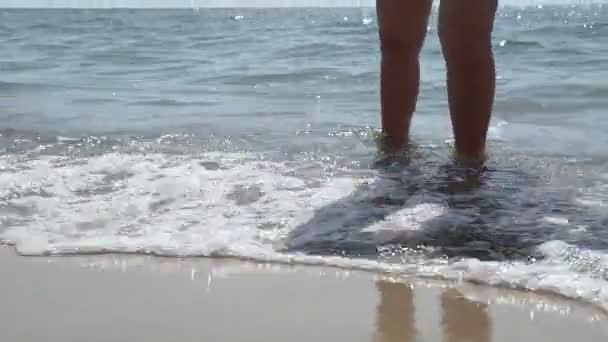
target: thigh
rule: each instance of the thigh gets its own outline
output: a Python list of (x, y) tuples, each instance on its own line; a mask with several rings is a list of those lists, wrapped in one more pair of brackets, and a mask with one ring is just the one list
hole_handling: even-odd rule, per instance
[(441, 40), (444, 47), (449, 47), (455, 43), (459, 49), (473, 48), (477, 45), (485, 46), (490, 43), (494, 24), (495, 14), (497, 7), (497, 0), (442, 0), (440, 5), (438, 29)]
[(411, 49), (420, 48), (426, 34), (429, 14), (433, 0), (377, 0), (376, 6), (381, 44), (384, 48)]

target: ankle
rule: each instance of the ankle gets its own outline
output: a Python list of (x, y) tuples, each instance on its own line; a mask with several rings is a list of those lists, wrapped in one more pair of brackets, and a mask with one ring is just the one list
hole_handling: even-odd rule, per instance
[(469, 169), (480, 170), (483, 168), (487, 160), (487, 156), (485, 151), (481, 151), (474, 153), (467, 153), (460, 151), (456, 150), (453, 157), (454, 163), (457, 167)]
[(409, 140), (408, 135), (404, 133), (396, 134), (391, 134), (384, 131), (380, 136), (378, 142), (380, 150), (385, 154), (399, 154), (407, 150), (409, 144)]

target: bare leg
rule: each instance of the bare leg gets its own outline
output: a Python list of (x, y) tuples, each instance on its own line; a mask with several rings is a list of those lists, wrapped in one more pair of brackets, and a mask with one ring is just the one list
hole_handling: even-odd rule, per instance
[(415, 110), (419, 84), (419, 54), (425, 38), (432, 0), (377, 0), (377, 8), (379, 23), (380, 46), (382, 54), (381, 71), (381, 95), (382, 129), (384, 137), (385, 149), (389, 151), (397, 151), (407, 146), (411, 118)]
[(497, 0), (448, 0), (441, 2), (439, 14), (439, 35), (447, 68), (449, 107), (455, 139), (455, 145), (457, 156), (463, 159), (481, 162), (485, 159), (487, 132), (494, 100), (495, 90), (495, 67), (491, 43), (492, 30), (497, 6)]

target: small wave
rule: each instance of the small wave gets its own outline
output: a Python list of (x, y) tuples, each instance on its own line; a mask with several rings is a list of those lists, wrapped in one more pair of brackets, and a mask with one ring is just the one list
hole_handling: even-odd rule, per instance
[(374, 23), (374, 20), (370, 18), (357, 19), (353, 18), (352, 20), (350, 19), (344, 24), (322, 27), (315, 28), (315, 32), (320, 35), (324, 35), (334, 37), (339, 37), (348, 39), (350, 37), (354, 38), (358, 38), (362, 35), (366, 35), (377, 30), (376, 26), (370, 24)]
[[(294, 82), (300, 82), (310, 80), (315, 81), (327, 75), (319, 70), (313, 70), (301, 69), (303, 70), (282, 73), (278, 72), (259, 72), (255, 74), (238, 76), (240, 75), (227, 76), (223, 76), (216, 78), (225, 80), (223, 84), (244, 86), (251, 85), (253, 86), (258, 85), (264, 85), (277, 83), (286, 84)], [(208, 80), (213, 80), (213, 78), (209, 78)]]
[(543, 45), (539, 42), (535, 41), (515, 40), (505, 39), (507, 40), (501, 40), (498, 44), (501, 48), (505, 48), (509, 47), (516, 48), (543, 48)]
[(73, 46), (67, 43), (55, 42), (32, 42), (21, 47), (26, 50), (35, 51), (41, 51), (53, 53), (56, 52), (70, 50)]
[(549, 112), (546, 104), (534, 98), (529, 98), (512, 97), (505, 99), (499, 99), (496, 101), (495, 110), (499, 113), (504, 113), (507, 115), (515, 115), (519, 113), (531, 113), (529, 112), (540, 113)]
[(302, 117), (302, 113), (294, 111), (280, 111), (282, 112), (274, 111), (265, 111), (263, 112), (254, 112), (256, 113), (247, 112), (223, 114), (222, 117), (237, 117), (250, 118), (253, 116), (257, 118), (272, 117), (280, 118), (283, 117)]
[(6, 26), (0, 23), (0, 34), (5, 35), (10, 35), (14, 33), (15, 32), (13, 28)]
[(284, 58), (304, 58), (309, 57), (316, 56), (320, 54), (327, 55), (328, 53), (332, 54), (343, 50), (342, 44), (334, 43), (310, 43), (308, 44), (302, 44), (279, 50), (275, 54)]
[(157, 56), (143, 55), (140, 51), (132, 50), (131, 51), (124, 49), (116, 48), (102, 51), (95, 51), (87, 52), (83, 58), (90, 62), (104, 62), (111, 63), (115, 66), (118, 65), (123, 67), (126, 66), (139, 66), (147, 64), (157, 64), (167, 63), (167, 60), (161, 56)]
[[(53, 69), (58, 67), (60, 65), (53, 62), (35, 61), (15, 61), (13, 62), (6, 62), (1, 65), (0, 70), (11, 73), (16, 73), (24, 71), (33, 71), (44, 70), (44, 71)], [(27, 83), (33, 85), (39, 85), (42, 83)]]
[(44, 22), (46, 23), (35, 23), (29, 26), (28, 29), (33, 30), (42, 30), (44, 31), (58, 29), (61, 27), (59, 25), (52, 23)]
[(6, 82), (0, 81), (0, 91), (12, 91), (35, 90), (39, 90), (52, 88), (55, 86), (48, 84), (41, 83), (21, 82)]
[(130, 106), (143, 106), (166, 107), (183, 107), (194, 106), (199, 107), (212, 106), (218, 103), (207, 101), (185, 101), (170, 99), (157, 99), (155, 100), (146, 100), (134, 101), (129, 103)]
[(582, 85), (580, 86), (585, 88), (587, 88), (583, 90), (583, 96), (586, 96), (594, 98), (600, 97), (604, 98), (608, 98), (608, 84), (596, 84), (592, 85), (587, 85), (589, 86), (585, 87)]
[(111, 98), (100, 98), (102, 97), (95, 98), (89, 97), (86, 97), (82, 98), (77, 98), (72, 100), (71, 102), (75, 104), (100, 104), (115, 103), (119, 103), (123, 101), (117, 99)]
[[(600, 81), (589, 82), (567, 81), (563, 81), (558, 83), (543, 83), (534, 88), (530, 93), (538, 96), (537, 99), (516, 99), (515, 104), (521, 104), (525, 103), (531, 105), (533, 109), (541, 104), (538, 99), (545, 98), (560, 98), (583, 99), (590, 98), (596, 101), (591, 101), (585, 100), (582, 102), (572, 100), (567, 103), (558, 103), (561, 108), (577, 108), (579, 112), (583, 108), (594, 108), (594, 106), (601, 106), (605, 104), (597, 99), (602, 98), (608, 93), (608, 83)], [(536, 110), (546, 109), (556, 110), (554, 100), (550, 102), (548, 101)], [(603, 62), (597, 61), (596, 64), (600, 64)], [(594, 61), (590, 61), (586, 63), (591, 63)]]

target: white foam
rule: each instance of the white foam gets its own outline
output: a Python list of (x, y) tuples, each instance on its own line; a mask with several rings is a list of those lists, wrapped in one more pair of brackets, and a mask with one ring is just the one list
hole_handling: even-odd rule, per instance
[(569, 223), (568, 218), (553, 216), (546, 216), (548, 217), (544, 217), (543, 220), (548, 223), (559, 225), (567, 226)]
[[(482, 262), (475, 259), (467, 259), (452, 263), (436, 259), (418, 260), (414, 263), (394, 263), (358, 258), (318, 256), (278, 252), (289, 233), (310, 221), (318, 211), (347, 196), (355, 196), (340, 209), (344, 220), (350, 220), (349, 215), (357, 215), (357, 189), (366, 182), (370, 184), (362, 197), (385, 194), (388, 187), (400, 185), (367, 178), (338, 177), (325, 179), (320, 172), (315, 180), (321, 187), (308, 187), (306, 180), (294, 176), (290, 164), (265, 161), (254, 155), (231, 153), (207, 153), (196, 157), (155, 154), (136, 154), (110, 153), (105, 155), (84, 159), (44, 156), (34, 161), (20, 161), (4, 155), (0, 160), (0, 204), (0, 241), (15, 244), (16, 249), (23, 254), (123, 252), (128, 253), (150, 253), (169, 256), (230, 256), (261, 261), (332, 266), (344, 268), (482, 282), (487, 284), (553, 292), (595, 303), (608, 310), (608, 255), (579, 249), (558, 241), (543, 244), (538, 251), (546, 257), (535, 263)], [(425, 202), (424, 198), (412, 197), (403, 209), (393, 212), (363, 230), (381, 243), (387, 232), (399, 233), (423, 229), (423, 223), (444, 214), (447, 209), (439, 204)], [(569, 223), (561, 217), (546, 217), (547, 221), (562, 225)], [(315, 239), (314, 233), (297, 238)]]
[(491, 124), (488, 130), (488, 138), (493, 140), (500, 141), (504, 140), (503, 137), (505, 128), (508, 124), (508, 122), (504, 120), (497, 120), (497, 122)]
[[(284, 227), (294, 226), (296, 219), (305, 219), (314, 209), (351, 192), (356, 183), (350, 179), (339, 179), (316, 190), (306, 187), (302, 179), (284, 175), (290, 170), (282, 164), (254, 160), (252, 156), (221, 154), (206, 154), (198, 158), (158, 155), (132, 155), (112, 153), (84, 160), (70, 160), (60, 157), (46, 157), (27, 163), (27, 169), (20, 172), (0, 174), (0, 195), (12, 205), (31, 208), (34, 213), (23, 226), (11, 227), (1, 235), (2, 239), (14, 242), (20, 252), (29, 254), (58, 253), (69, 251), (147, 251), (162, 254), (211, 255), (215, 253), (245, 255), (248, 249), (272, 249), (272, 244), (287, 232)], [(234, 192), (253, 188), (262, 195), (259, 200), (239, 205), (229, 195)], [(218, 163), (223, 169), (210, 171), (201, 165), (201, 161)], [(9, 213), (8, 218), (19, 219), (19, 213)], [(263, 230), (258, 227), (263, 224), (277, 228)], [(43, 190), (53, 196), (39, 196)]]

